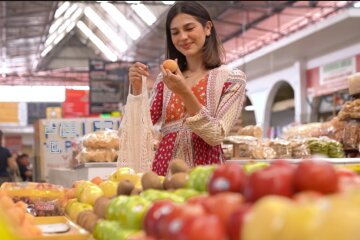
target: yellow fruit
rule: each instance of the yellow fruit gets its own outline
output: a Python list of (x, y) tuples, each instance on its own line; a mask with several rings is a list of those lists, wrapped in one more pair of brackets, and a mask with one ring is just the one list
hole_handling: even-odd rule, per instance
[(279, 240), (280, 234), (285, 222), (286, 217), (288, 213), (294, 206), (293, 202), (287, 198), (278, 196), (268, 196), (262, 198), (256, 202), (254, 206), (250, 212), (246, 216), (244, 220), (243, 230), (242, 235), (242, 240)]
[(132, 169), (128, 167), (122, 167), (124, 168), (119, 168), (115, 171), (113, 172), (109, 178), (109, 180), (116, 181), (114, 182), (119, 182), (124, 180), (128, 180), (132, 182), (135, 185), (139, 178), (135, 171)]
[(103, 182), (99, 184), (99, 186), (102, 190), (104, 194), (104, 196), (111, 198), (111, 197), (115, 196), (117, 191), (118, 183), (110, 180), (106, 180), (108, 181), (103, 181)]
[(104, 194), (102, 190), (99, 186), (95, 185), (90, 185), (85, 187), (84, 187), (83, 191), (80, 194), (80, 198), (79, 200), (80, 202), (89, 204), (93, 206), (97, 198), (103, 196)]

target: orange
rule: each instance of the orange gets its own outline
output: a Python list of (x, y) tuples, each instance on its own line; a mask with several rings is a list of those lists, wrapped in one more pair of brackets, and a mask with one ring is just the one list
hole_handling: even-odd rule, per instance
[(164, 68), (169, 70), (174, 73), (177, 70), (178, 66), (176, 62), (177, 61), (175, 61), (171, 59), (168, 59), (163, 62), (163, 66)]

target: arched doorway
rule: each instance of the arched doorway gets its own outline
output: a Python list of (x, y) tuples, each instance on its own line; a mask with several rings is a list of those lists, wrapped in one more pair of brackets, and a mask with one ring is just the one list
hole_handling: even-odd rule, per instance
[(274, 90), (276, 91), (274, 95), (274, 99), (271, 107), (270, 118), (270, 126), (267, 135), (269, 138), (273, 138), (280, 137), (284, 128), (285, 127), (294, 122), (295, 118), (294, 91), (291, 85), (285, 81), (282, 81), (277, 83)]
[(256, 120), (254, 111), (256, 111), (247, 95), (243, 105), (241, 114), (240, 116), (235, 123), (230, 132), (230, 135), (237, 135), (238, 132), (241, 127), (244, 127), (250, 125), (256, 125)]

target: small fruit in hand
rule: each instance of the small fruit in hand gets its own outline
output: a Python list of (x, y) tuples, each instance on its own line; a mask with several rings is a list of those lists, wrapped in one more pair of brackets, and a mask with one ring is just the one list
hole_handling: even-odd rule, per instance
[(173, 59), (168, 59), (164, 61), (163, 64), (164, 69), (168, 69), (169, 71), (174, 72), (177, 70), (178, 66), (176, 62), (177, 61), (171, 60)]

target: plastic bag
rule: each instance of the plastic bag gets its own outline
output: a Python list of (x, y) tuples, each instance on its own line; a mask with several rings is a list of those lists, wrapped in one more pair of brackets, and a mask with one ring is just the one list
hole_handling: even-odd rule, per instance
[(125, 111), (119, 130), (120, 143), (118, 159), (118, 167), (129, 167), (138, 172), (145, 172), (151, 170), (151, 165), (155, 155), (156, 134), (151, 119), (148, 93), (146, 85), (146, 77), (142, 75), (142, 94), (135, 96), (130, 94), (130, 85), (129, 88), (129, 93), (125, 107)]

